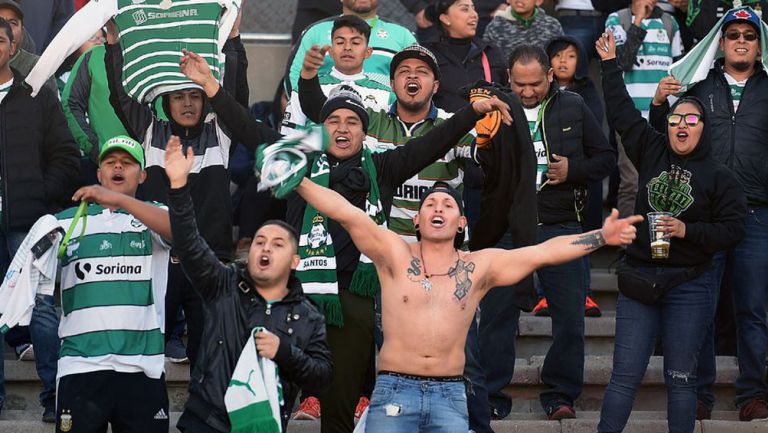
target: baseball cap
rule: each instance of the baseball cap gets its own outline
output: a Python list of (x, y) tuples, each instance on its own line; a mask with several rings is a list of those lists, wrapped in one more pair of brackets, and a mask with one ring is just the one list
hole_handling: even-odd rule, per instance
[(343, 84), (332, 89), (328, 98), (321, 109), (320, 117), (320, 121), (323, 122), (336, 110), (344, 108), (351, 110), (359, 116), (363, 125), (364, 133), (368, 130), (369, 119), (367, 111), (358, 92), (350, 86)]
[(23, 20), (24, 18), (24, 14), (20, 6), (16, 1), (12, 0), (0, 0), (0, 8), (9, 8), (15, 11), (19, 18)]
[(140, 143), (127, 136), (116, 136), (106, 141), (102, 147), (99, 156), (99, 163), (110, 153), (115, 150), (123, 150), (133, 157), (139, 164), (143, 171), (145, 165), (144, 152)]
[(440, 70), (436, 58), (432, 52), (423, 46), (417, 44), (413, 44), (396, 53), (390, 64), (390, 79), (393, 79), (395, 74), (396, 69), (401, 62), (407, 59), (417, 59), (425, 62), (433, 72), (435, 80), (440, 80)]
[(743, 22), (752, 25), (758, 33), (758, 37), (760, 34), (760, 18), (752, 8), (747, 6), (745, 7), (729, 10), (724, 17), (721, 31), (724, 33), (729, 25), (736, 22)]

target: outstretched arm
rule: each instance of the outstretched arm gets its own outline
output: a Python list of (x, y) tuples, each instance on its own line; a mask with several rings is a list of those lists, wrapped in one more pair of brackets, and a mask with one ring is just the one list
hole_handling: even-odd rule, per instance
[(582, 234), (557, 237), (533, 246), (512, 250), (486, 250), (493, 255), (490, 259), (488, 287), (506, 286), (514, 284), (537, 269), (543, 267), (569, 262), (592, 252), (605, 245), (612, 245), (616, 246), (629, 244), (636, 238), (636, 228), (634, 224), (641, 222), (643, 217), (637, 215), (622, 219), (618, 219), (618, 211), (614, 209), (601, 229)]
[(379, 268), (383, 265), (388, 268), (392, 257), (396, 257), (400, 252), (401, 248), (407, 248), (407, 244), (397, 235), (383, 227), (376, 224), (365, 212), (348, 202), (343, 196), (332, 190), (318, 185), (305, 177), (295, 191), (309, 204), (328, 217), (337, 221), (350, 235), (356, 247), (364, 254), (373, 260)]

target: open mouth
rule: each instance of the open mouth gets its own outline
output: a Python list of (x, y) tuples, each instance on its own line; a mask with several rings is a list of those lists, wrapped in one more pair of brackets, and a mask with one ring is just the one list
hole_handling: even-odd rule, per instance
[(740, 54), (744, 54), (748, 53), (748, 49), (744, 47), (740, 47), (735, 49), (735, 52)]
[(416, 81), (408, 81), (406, 84), (405, 88), (406, 92), (409, 96), (415, 96), (420, 92), (421, 88), (420, 84)]
[(125, 180), (124, 176), (121, 174), (114, 174), (111, 178), (112, 183), (118, 184), (124, 182)]
[(343, 149), (347, 148), (351, 145), (351, 141), (347, 137), (341, 136), (335, 139), (336, 146)]
[(433, 227), (440, 228), (445, 224), (445, 220), (440, 216), (436, 216), (432, 218), (430, 222)]
[(268, 256), (264, 255), (262, 255), (259, 259), (258, 263), (259, 267), (265, 268), (269, 266), (270, 262), (270, 260)]
[(678, 132), (676, 135), (677, 139), (681, 142), (685, 142), (686, 141), (688, 137), (688, 133), (686, 132)]

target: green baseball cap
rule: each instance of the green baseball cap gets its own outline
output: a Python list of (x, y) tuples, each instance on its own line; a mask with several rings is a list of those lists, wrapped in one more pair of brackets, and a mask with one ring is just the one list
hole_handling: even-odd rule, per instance
[(133, 157), (139, 164), (143, 171), (145, 165), (144, 152), (141, 144), (135, 140), (127, 136), (116, 136), (106, 141), (102, 147), (99, 156), (99, 163), (110, 153), (115, 150), (123, 150)]

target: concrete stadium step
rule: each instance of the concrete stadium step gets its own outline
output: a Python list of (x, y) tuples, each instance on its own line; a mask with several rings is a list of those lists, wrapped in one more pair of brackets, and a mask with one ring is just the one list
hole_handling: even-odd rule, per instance
[[(530, 313), (522, 313), (519, 321), (518, 334), (516, 341), (516, 357), (521, 358), (529, 358), (533, 356), (545, 355), (552, 343), (552, 321), (550, 317), (537, 317)], [(603, 317), (595, 318), (585, 317), (585, 354), (590, 355), (612, 355), (615, 333), (615, 311), (603, 311)]]
[[(524, 359), (516, 359), (514, 378), (504, 391), (513, 397), (513, 413), (538, 413), (542, 411), (539, 400), (539, 394), (546, 389), (539, 379), (544, 357), (537, 356), (528, 360)], [(611, 377), (612, 356), (586, 356), (584, 378), (585, 383), (581, 397), (575, 403), (576, 409), (582, 411), (599, 411), (607, 385)], [(663, 374), (663, 358), (659, 356), (652, 356), (633, 407), (634, 411), (666, 411), (666, 393)], [(731, 411), (735, 410), (733, 403), (735, 395), (733, 384), (738, 375), (738, 366), (735, 357), (717, 357), (717, 375), (713, 389), (716, 399), (715, 410)]]
[[(491, 422), (493, 429), (498, 433), (590, 433), (595, 432), (599, 417), (599, 412), (580, 412), (577, 419), (558, 421), (548, 421), (543, 418), (530, 418), (520, 417)], [(768, 429), (768, 422), (737, 422), (735, 412), (714, 412), (712, 420), (697, 422), (693, 433), (765, 433)], [(50, 433), (52, 426), (30, 418), (24, 413), (13, 413), (19, 411), (4, 411), (0, 418), (0, 431), (4, 433)], [(654, 433), (666, 431), (666, 412), (643, 412), (633, 412), (625, 431), (627, 433)], [(287, 433), (318, 433), (320, 429), (320, 423), (316, 421), (291, 421), (288, 426)], [(180, 413), (173, 411), (170, 415), (170, 424), (169, 433), (177, 432), (175, 425)]]
[(617, 277), (613, 270), (609, 272), (608, 268), (595, 268), (593, 267), (591, 271), (591, 286), (593, 299), (597, 302), (604, 314), (611, 311), (615, 311), (618, 294), (618, 290)]

